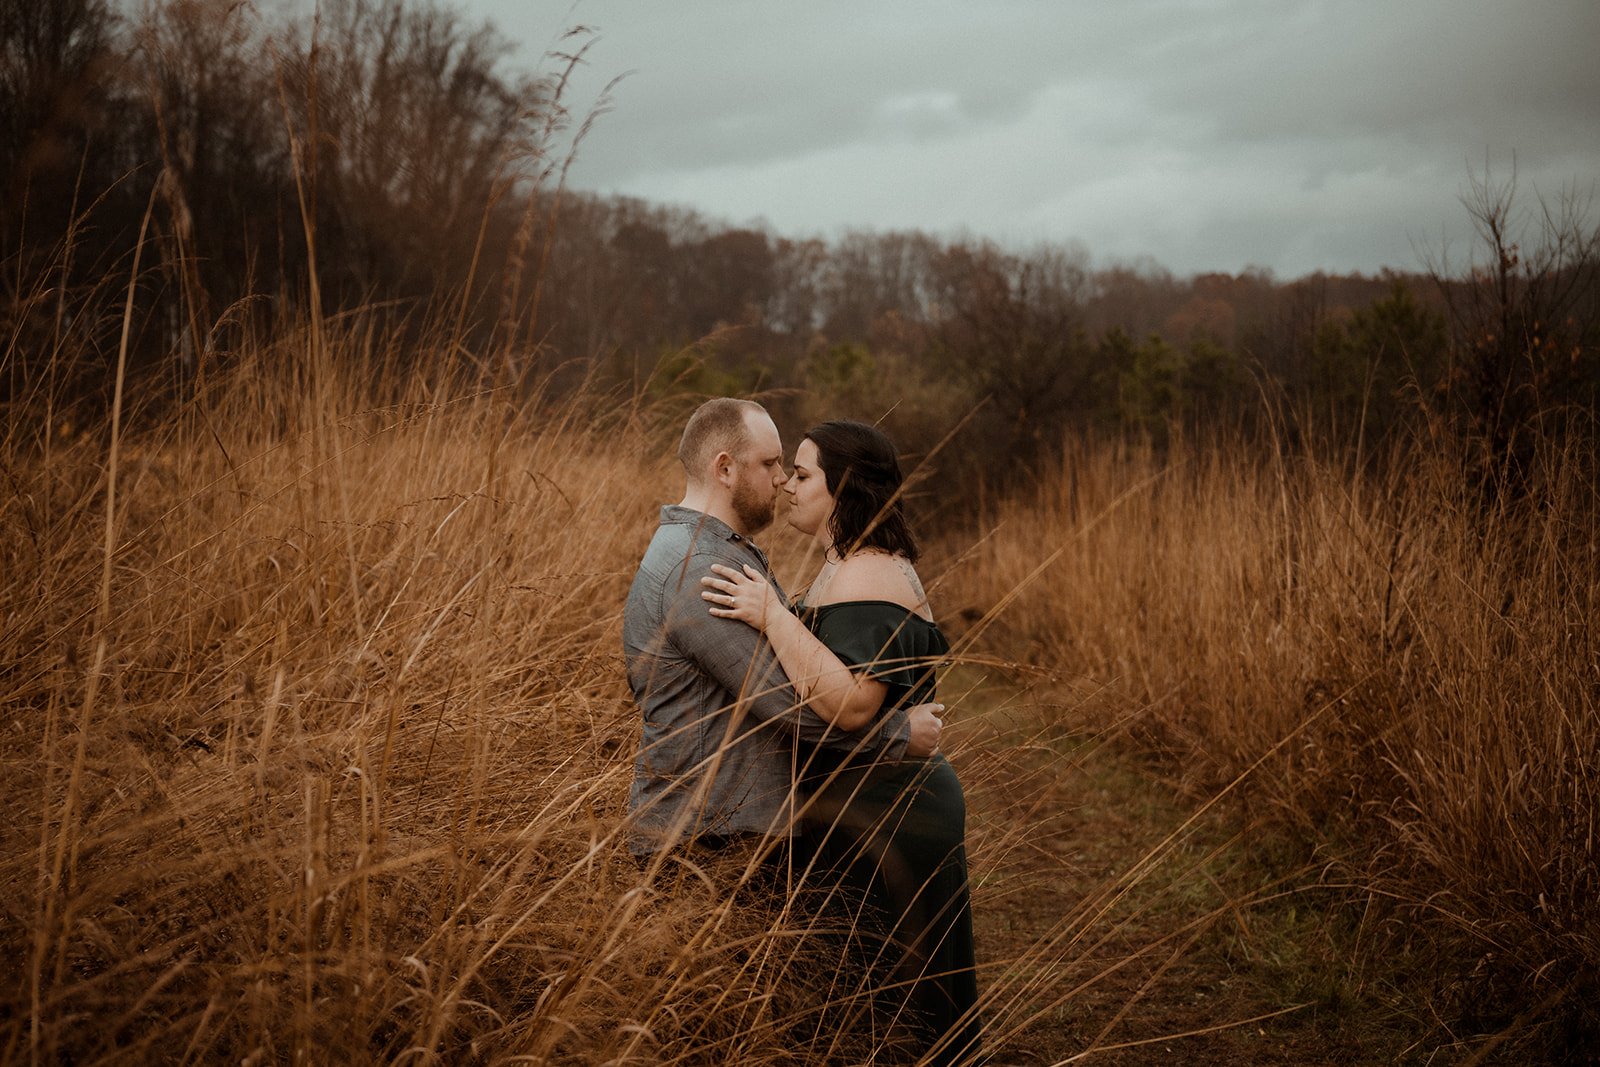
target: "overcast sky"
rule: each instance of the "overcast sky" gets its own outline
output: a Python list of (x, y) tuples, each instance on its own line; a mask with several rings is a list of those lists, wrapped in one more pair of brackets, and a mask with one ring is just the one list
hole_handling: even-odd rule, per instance
[(1446, 244), (1464, 255), (1468, 221), (1459, 199), (1470, 172), (1510, 176), (1514, 155), (1520, 188), (1553, 196), (1572, 184), (1593, 191), (1600, 171), (1600, 0), (986, 0), (982, 2), (618, 0), (457, 0), (522, 44), (525, 65), (557, 44), (562, 27), (581, 24), (595, 30), (586, 72), (569, 103), (583, 108), (616, 75), (626, 74), (573, 168), (574, 186), (690, 206), (733, 225), (760, 222), (782, 235), (835, 237), (850, 227), (988, 236), (1012, 247), (1079, 242), (1097, 266), (1149, 257), (1178, 273), (1263, 266), (1288, 279), (1315, 270), (1415, 269)]

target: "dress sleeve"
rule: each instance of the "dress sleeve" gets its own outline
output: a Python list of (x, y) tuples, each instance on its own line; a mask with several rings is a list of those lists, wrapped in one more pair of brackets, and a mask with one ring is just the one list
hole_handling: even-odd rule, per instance
[(908, 692), (916, 688), (928, 675), (932, 661), (944, 653), (930, 638), (929, 630), (913, 622), (914, 617), (901, 610), (875, 604), (848, 604), (819, 614), (815, 631), (818, 637), (840, 660), (854, 671)]

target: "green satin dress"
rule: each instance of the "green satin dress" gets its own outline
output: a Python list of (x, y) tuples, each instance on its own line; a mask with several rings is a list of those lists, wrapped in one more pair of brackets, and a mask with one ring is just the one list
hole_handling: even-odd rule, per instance
[[(980, 1034), (967, 860), (964, 846), (965, 802), (958, 776), (943, 756), (879, 764), (869, 755), (850, 756), (825, 748), (806, 748), (801, 754), (802, 842), (825, 878), (836, 878), (870, 921), (857, 926), (876, 933), (868, 962), (890, 988), (878, 1001), (892, 1028), (916, 1035), (924, 1050), (934, 1050), (927, 1063), (955, 1064), (977, 1055)], [(938, 625), (890, 601), (848, 601), (798, 610), (809, 628), (846, 664), (888, 686), (883, 707), (911, 706), (935, 700), (935, 668), (950, 648)]]

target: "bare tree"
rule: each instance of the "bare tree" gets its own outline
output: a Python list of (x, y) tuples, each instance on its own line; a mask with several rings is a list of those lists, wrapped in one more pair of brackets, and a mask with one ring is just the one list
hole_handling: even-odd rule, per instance
[(75, 178), (84, 161), (89, 136), (102, 125), (117, 65), (112, 41), (116, 22), (105, 0), (0, 0), (0, 193), (0, 235), (6, 254), (13, 251), (14, 234), (26, 206), (39, 214), (59, 216), (71, 211)]
[(1478, 240), (1464, 272), (1457, 275), (1442, 258), (1431, 270), (1445, 301), (1451, 326), (1453, 359), (1449, 387), (1474, 449), (1475, 476), (1487, 487), (1520, 489), (1530, 454), (1540, 432), (1559, 431), (1575, 403), (1593, 411), (1597, 378), (1597, 330), (1600, 326), (1600, 228), (1592, 218), (1592, 193), (1569, 187), (1552, 201), (1536, 193), (1534, 210), (1522, 209), (1515, 174), (1498, 181), (1488, 172), (1471, 176), (1463, 202), (1472, 219)]
[(467, 28), (456, 13), (423, 0), (331, 0), (311, 34), (292, 32), (285, 49), (285, 100), (304, 142), (318, 225), (343, 242), (348, 279), (357, 294), (431, 294), (437, 286), (464, 276), (477, 250), (483, 217), (518, 180), (537, 176), (550, 87), (542, 78), (502, 76), (498, 67), (512, 46), (490, 27)]
[(1082, 255), (1046, 247), (1028, 256), (1013, 255), (985, 243), (973, 249), (959, 244), (948, 249), (937, 259), (937, 307), (934, 344), (941, 366), (967, 383), (974, 397), (990, 405), (982, 421), (990, 424), (991, 437), (1011, 457), (1026, 462), (1049, 452), (1059, 443), (1067, 419), (1091, 404), (1089, 393), (1095, 383), (1095, 352), (1084, 329), (1084, 306), (1091, 280)]

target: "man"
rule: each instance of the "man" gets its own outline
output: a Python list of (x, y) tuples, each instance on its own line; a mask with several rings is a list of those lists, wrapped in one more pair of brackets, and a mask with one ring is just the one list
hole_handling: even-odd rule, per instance
[(645, 721), (630, 798), (635, 852), (650, 852), (690, 839), (711, 848), (791, 834), (791, 791), (795, 740), (874, 752), (886, 760), (928, 756), (938, 749), (939, 704), (892, 711), (857, 734), (844, 733), (802, 706), (760, 632), (742, 622), (710, 616), (699, 583), (714, 563), (759, 568), (779, 596), (783, 595), (764, 554), (750, 539), (771, 524), (785, 476), (781, 438), (769, 414), (755, 402), (723, 397), (704, 403), (687, 422), (678, 450), (688, 484), (681, 504), (661, 508), (660, 523), (635, 577), (624, 612), (623, 643), (630, 684)]

